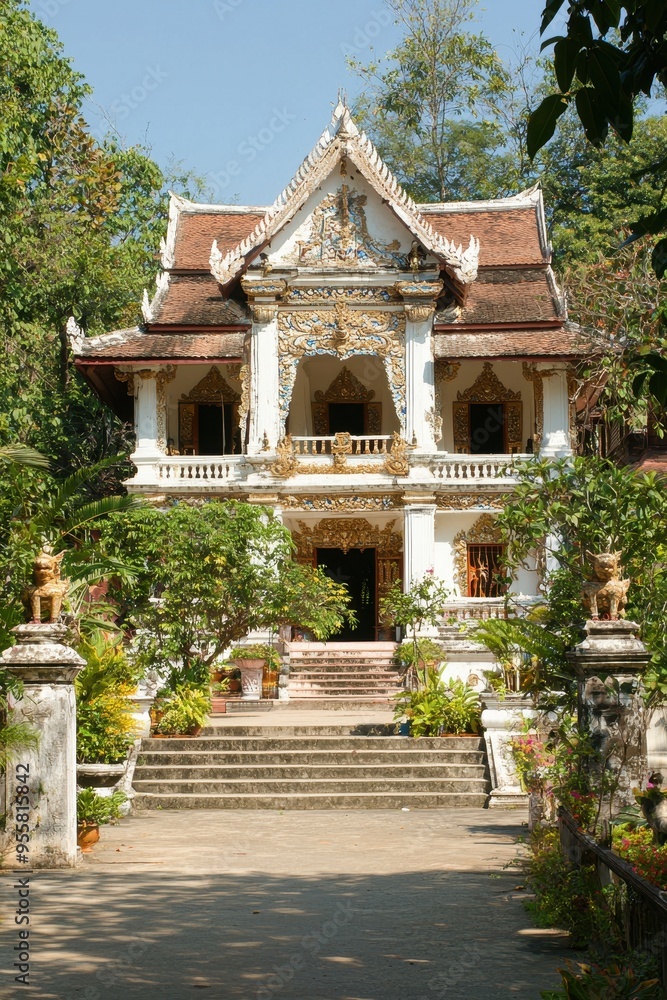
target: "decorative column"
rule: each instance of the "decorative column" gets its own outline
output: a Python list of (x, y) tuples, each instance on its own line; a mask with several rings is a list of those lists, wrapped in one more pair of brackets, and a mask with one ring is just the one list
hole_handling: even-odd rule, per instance
[(522, 733), (525, 720), (535, 718), (537, 713), (526, 701), (522, 694), (508, 694), (502, 699), (491, 693), (485, 693), (482, 697), (483, 710), (481, 717), (487, 751), (490, 778), (492, 786), (489, 801), (489, 808), (508, 808), (525, 807), (528, 803), (528, 795), (521, 786), (511, 752), (510, 742)]
[(571, 455), (570, 414), (568, 368), (563, 364), (548, 365), (542, 364), (531, 364), (523, 362), (523, 377), (533, 382), (534, 388), (535, 416), (535, 437), (536, 449), (543, 458), (559, 458)]
[(18, 759), (9, 766), (6, 772), (8, 824), (12, 832), (17, 801), (22, 802), (25, 794), (21, 790), (27, 786), (27, 802), (19, 815), (27, 816), (29, 868), (63, 868), (75, 866), (77, 859), (76, 771), (76, 715), (74, 679), (85, 663), (77, 653), (62, 642), (68, 629), (60, 624), (26, 624), (13, 629), (19, 644), (4, 651), (0, 657), (0, 665), (22, 681), (24, 688), (23, 697), (14, 710), (12, 721), (28, 723), (39, 731), (39, 743), (36, 749), (22, 751)]
[(642, 692), (641, 675), (650, 659), (650, 654), (638, 636), (639, 626), (633, 622), (616, 619), (612, 620), (589, 620), (585, 625), (586, 638), (567, 655), (576, 670), (578, 681), (578, 706), (579, 720), (591, 732), (611, 784), (616, 786), (614, 793), (607, 796), (605, 819), (609, 819), (627, 805), (634, 805), (633, 787), (644, 787), (647, 774), (646, 739), (646, 710)]
[(253, 316), (253, 324), (251, 334), (248, 455), (257, 455), (263, 452), (275, 452), (281, 436), (279, 394), (279, 362), (277, 314), (279, 299), (287, 288), (286, 281), (247, 277), (242, 280), (243, 289), (247, 293)]
[(133, 483), (152, 482), (154, 477), (152, 472), (153, 468), (166, 453), (167, 424), (166, 385), (174, 379), (176, 374), (176, 365), (167, 365), (159, 368), (147, 368), (134, 371), (123, 371), (115, 368), (115, 377), (120, 381), (127, 382), (128, 394), (134, 396), (135, 450), (131, 458), (137, 469)]
[(406, 353), (406, 441), (414, 447), (416, 453), (432, 453), (436, 450), (435, 429), (437, 415), (435, 409), (435, 369), (432, 345), (432, 325), (436, 301), (443, 288), (442, 281), (416, 280), (397, 282), (394, 289), (404, 298), (406, 317), (405, 349)]
[(435, 515), (436, 509), (435, 498), (431, 495), (403, 496), (404, 510), (404, 585), (407, 590), (413, 583), (422, 579), (427, 572), (433, 570), (435, 557)]

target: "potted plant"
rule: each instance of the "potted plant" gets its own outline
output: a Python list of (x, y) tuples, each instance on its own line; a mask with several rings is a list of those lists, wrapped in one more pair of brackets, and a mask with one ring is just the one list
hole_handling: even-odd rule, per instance
[(397, 581), (381, 601), (379, 607), (381, 620), (385, 624), (392, 623), (408, 630), (413, 649), (412, 665), (416, 666), (419, 661), (419, 635), (425, 626), (436, 626), (440, 620), (443, 606), (449, 595), (449, 591), (431, 570), (420, 580), (412, 583), (408, 590), (404, 591), (401, 582)]
[(256, 701), (261, 699), (262, 693), (262, 684), (265, 666), (269, 663), (280, 665), (280, 658), (273, 646), (263, 645), (236, 646), (230, 653), (230, 657), (236, 664), (241, 671), (242, 699)]
[(95, 792), (93, 788), (84, 788), (77, 793), (77, 841), (78, 845), (84, 853), (91, 853), (92, 845), (99, 840), (99, 826), (119, 820), (121, 814), (121, 808), (128, 797), (122, 791), (116, 791), (106, 797)]
[(413, 737), (475, 734), (479, 731), (480, 709), (479, 694), (459, 680), (448, 682), (443, 680), (437, 668), (432, 667), (418, 673), (419, 687), (415, 690), (401, 692), (396, 696), (395, 719), (408, 719), (411, 723), (410, 732)]
[(163, 736), (198, 736), (211, 711), (211, 698), (209, 693), (200, 687), (185, 684), (177, 686), (175, 690), (167, 694), (161, 702), (163, 713), (156, 727), (156, 735)]
[(211, 714), (226, 714), (226, 700), (225, 695), (229, 688), (229, 681), (227, 677), (211, 685)]
[(124, 772), (128, 753), (135, 739), (135, 724), (126, 697), (117, 691), (108, 690), (89, 700), (79, 700), (77, 706), (77, 779), (80, 785), (103, 787), (115, 784)]
[(414, 642), (405, 642), (398, 646), (395, 653), (395, 660), (405, 673), (410, 668), (423, 671), (426, 667), (434, 667), (445, 661), (445, 651), (441, 644), (429, 638), (421, 638)]

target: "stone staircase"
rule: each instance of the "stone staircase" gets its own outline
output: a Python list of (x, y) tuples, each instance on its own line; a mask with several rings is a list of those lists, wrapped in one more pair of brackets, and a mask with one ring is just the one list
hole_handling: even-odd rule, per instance
[(387, 642), (322, 643), (314, 642), (291, 642), (287, 648), (290, 666), (289, 693), (291, 707), (324, 708), (346, 708), (358, 705), (393, 705), (394, 696), (402, 689), (400, 676), (393, 659), (397, 643)]
[(266, 809), (289, 810), (324, 809), (423, 809), (485, 806), (489, 790), (483, 741), (480, 737), (410, 738), (377, 734), (393, 730), (392, 725), (314, 726), (240, 726), (206, 729), (202, 738), (144, 739), (134, 778), (135, 806), (146, 809)]

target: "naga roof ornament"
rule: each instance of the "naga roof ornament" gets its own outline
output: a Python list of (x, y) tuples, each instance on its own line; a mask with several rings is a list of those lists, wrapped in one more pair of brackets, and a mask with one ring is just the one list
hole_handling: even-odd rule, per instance
[(229, 253), (223, 253), (214, 240), (210, 258), (211, 273), (224, 286), (240, 275), (250, 261), (294, 216), (310, 196), (343, 158), (348, 158), (382, 199), (387, 202), (397, 216), (429, 253), (441, 260), (455, 279), (462, 285), (470, 284), (476, 279), (479, 254), (479, 240), (472, 236), (466, 249), (437, 233), (383, 161), (370, 139), (356, 126), (347, 107), (339, 102), (334, 111), (332, 121), (301, 165), (290, 183), (283, 191), (250, 235)]

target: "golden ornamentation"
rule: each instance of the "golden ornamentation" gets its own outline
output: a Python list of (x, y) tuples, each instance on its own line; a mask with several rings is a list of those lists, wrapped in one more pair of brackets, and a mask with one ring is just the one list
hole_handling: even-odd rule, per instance
[(620, 561), (623, 553), (620, 551), (595, 554), (587, 550), (586, 555), (592, 569), (594, 579), (583, 583), (582, 597), (592, 619), (598, 620), (601, 612), (605, 618), (613, 620), (625, 617), (625, 609), (627, 602), (627, 594), (630, 584), (630, 579), (621, 579)]
[(272, 304), (252, 304), (251, 308), (254, 322), (258, 324), (266, 324), (271, 322), (276, 318), (278, 307), (278, 303)]
[(259, 278), (244, 276), (241, 280), (242, 287), (246, 294), (253, 297), (257, 296), (278, 298), (283, 295), (287, 287), (287, 283), (282, 279), (270, 279), (265, 277)]
[(503, 509), (510, 500), (511, 494), (505, 493), (482, 493), (474, 494), (452, 493), (437, 494), (436, 502), (439, 509), (460, 511), (461, 510), (488, 509)]
[(544, 396), (543, 379), (553, 376), (556, 371), (552, 369), (546, 370), (538, 370), (535, 365), (524, 361), (522, 365), (522, 372), (525, 379), (533, 383), (535, 418), (535, 427), (533, 439), (534, 454), (538, 454), (543, 435), (544, 417)]
[(478, 518), (470, 529), (458, 533), (453, 540), (454, 558), (454, 577), (460, 591), (460, 596), (467, 596), (468, 586), (468, 558), (467, 549), (469, 544), (498, 544), (502, 543), (502, 537), (495, 518), (491, 515), (485, 513)]
[(461, 363), (443, 358), (437, 358), (435, 361), (435, 374), (436, 384), (438, 381), (445, 382), (449, 382), (456, 379), (461, 367)]
[(424, 322), (430, 319), (434, 314), (437, 299), (444, 287), (442, 281), (432, 282), (414, 280), (412, 281), (400, 281), (394, 286), (397, 293), (402, 296), (405, 306), (405, 311), (408, 319), (412, 322)]
[(366, 404), (367, 430), (368, 434), (381, 434), (381, 416), (382, 404), (369, 402), (375, 395), (375, 391), (366, 388), (361, 382), (346, 366), (332, 382), (326, 391), (319, 390), (315, 392), (315, 401), (312, 405), (314, 435), (326, 437), (329, 433), (329, 403), (356, 402)]
[(369, 234), (364, 206), (367, 201), (367, 196), (350, 190), (348, 184), (344, 183), (337, 191), (326, 196), (314, 210), (308, 224), (309, 235), (306, 240), (297, 243), (297, 248), (286, 260), (301, 265), (359, 267), (379, 266), (406, 267), (406, 260), (397, 239), (386, 245)]
[(470, 403), (505, 403), (505, 426), (507, 438), (507, 446), (510, 453), (522, 452), (523, 424), (521, 392), (506, 388), (494, 371), (491, 362), (485, 362), (482, 371), (472, 385), (468, 389), (457, 392), (457, 400), (453, 404), (453, 426), (455, 451), (466, 454), (470, 448)]
[(396, 311), (354, 310), (344, 302), (336, 302), (330, 310), (281, 311), (278, 318), (279, 336), (280, 402), (281, 418), (284, 424), (288, 414), (299, 360), (303, 357), (332, 354), (344, 360), (359, 354), (377, 355), (383, 360), (396, 410), (402, 427), (405, 419), (405, 315)]
[(367, 388), (345, 365), (339, 374), (332, 382), (326, 391), (319, 390), (315, 392), (315, 400), (322, 403), (348, 401), (365, 402), (371, 400), (375, 395), (375, 391)]
[(297, 550), (297, 555), (300, 561), (312, 561), (317, 548), (329, 548), (340, 549), (345, 553), (354, 548), (362, 549), (374, 548), (384, 555), (398, 555), (402, 552), (403, 544), (402, 534), (395, 531), (396, 520), (391, 520), (384, 528), (374, 525), (364, 518), (325, 518), (313, 525), (298, 520), (299, 531), (292, 534)]
[(242, 365), (239, 363), (230, 363), (225, 365), (228, 377), (234, 380), (240, 380), (241, 378)]
[(238, 412), (238, 417), (241, 440), (242, 444), (245, 440), (246, 434), (246, 428), (249, 411), (250, 387), (250, 365), (246, 363), (239, 366), (239, 379), (241, 383), (241, 395)]
[(394, 432), (389, 453), (385, 454), (383, 464), (359, 463), (348, 463), (348, 456), (354, 453), (351, 435), (346, 432), (337, 432), (331, 445), (332, 464), (301, 463), (296, 455), (291, 435), (287, 435), (277, 446), (278, 459), (269, 467), (272, 475), (282, 478), (286, 478), (292, 475), (369, 474), (385, 474), (393, 476), (407, 476), (409, 472), (409, 465), (407, 457), (408, 446), (398, 432)]
[(493, 369), (493, 365), (489, 362), (485, 362), (482, 371), (472, 385), (466, 390), (457, 392), (457, 400), (478, 403), (486, 402), (495, 403), (521, 399), (521, 392), (507, 389), (499, 379)]
[(314, 286), (306, 287), (298, 286), (289, 288), (283, 297), (283, 302), (307, 305), (331, 304), (336, 301), (342, 301), (366, 304), (392, 304), (401, 301), (392, 286), (341, 287), (323, 286)]
[(369, 496), (357, 494), (336, 496), (317, 494), (306, 494), (298, 496), (291, 495), (280, 497), (280, 505), (286, 509), (338, 512), (373, 511), (382, 511), (396, 508), (398, 504), (397, 498), (389, 494)]
[[(143, 369), (135, 371), (132, 375), (143, 380), (155, 379), (156, 385), (157, 447), (162, 453), (166, 452), (167, 423), (166, 400), (166, 385), (176, 377), (176, 365), (167, 365), (157, 369)], [(136, 383), (132, 382), (133, 392)], [(122, 377), (119, 381), (126, 381)]]
[(135, 396), (135, 385), (134, 372), (130, 371), (123, 371), (115, 367), (113, 369), (116, 380), (127, 383), (127, 392), (128, 396)]
[(57, 556), (53, 556), (51, 547), (46, 545), (33, 562), (33, 584), (25, 589), (22, 595), (23, 601), (27, 608), (33, 623), (40, 623), (44, 602), (49, 606), (49, 623), (55, 623), (59, 620), (63, 600), (69, 589), (69, 580), (61, 578), (61, 565), (65, 552), (61, 552)]
[(181, 395), (181, 401), (186, 402), (210, 404), (229, 403), (237, 403), (240, 398), (239, 394), (232, 389), (223, 377), (218, 367), (214, 365), (210, 370), (189, 393)]

